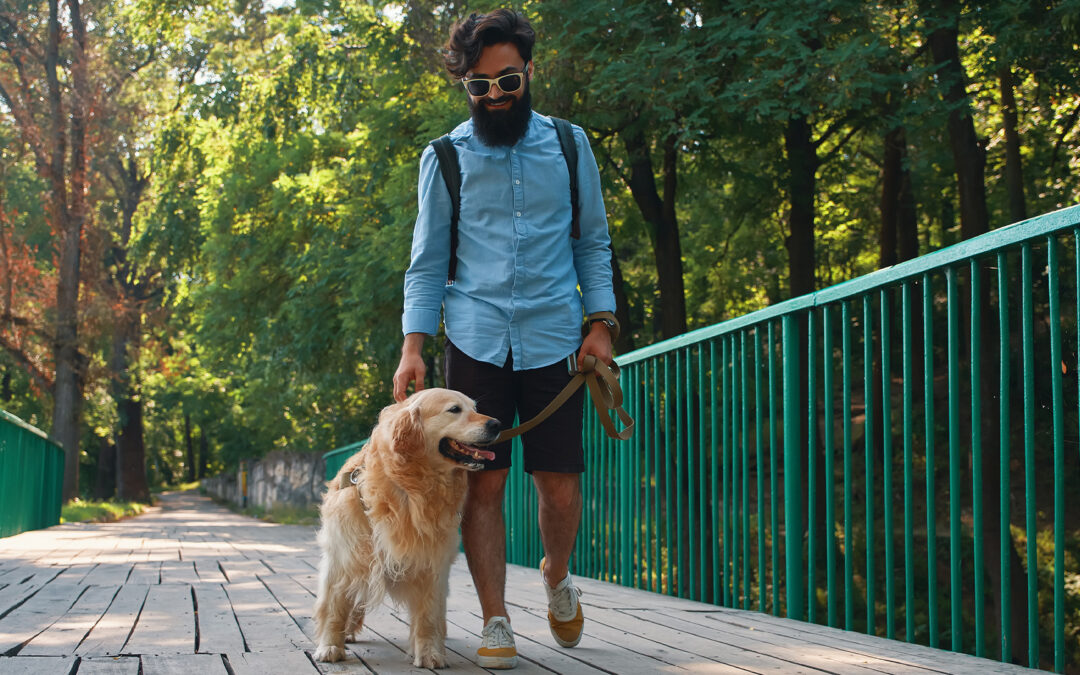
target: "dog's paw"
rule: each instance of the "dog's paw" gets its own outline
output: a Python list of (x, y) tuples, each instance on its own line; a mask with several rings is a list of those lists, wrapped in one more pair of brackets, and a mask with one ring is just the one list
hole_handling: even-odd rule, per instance
[(345, 650), (341, 647), (328, 645), (321, 645), (314, 651), (314, 660), (322, 662), (335, 662), (340, 661), (346, 658)]
[(347, 644), (357, 643), (361, 641), (359, 635), (359, 631), (354, 632), (346, 633), (344, 637), (344, 642)]
[(413, 665), (417, 667), (426, 668), (445, 668), (447, 664), (446, 656), (444, 652), (440, 652), (433, 649), (426, 649), (418, 651), (414, 658)]

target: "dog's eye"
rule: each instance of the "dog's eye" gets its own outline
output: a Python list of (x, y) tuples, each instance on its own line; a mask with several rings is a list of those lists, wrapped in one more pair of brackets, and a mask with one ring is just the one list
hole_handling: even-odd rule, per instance
[(462, 412), (462, 411), (461, 407), (457, 405), (454, 405), (449, 408), (448, 408), (447, 412), (454, 414), (457, 414)]

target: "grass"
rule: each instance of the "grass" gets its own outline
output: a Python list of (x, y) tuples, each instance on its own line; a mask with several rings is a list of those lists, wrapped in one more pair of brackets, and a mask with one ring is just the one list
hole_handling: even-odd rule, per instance
[(281, 524), (315, 526), (319, 525), (319, 504), (312, 504), (304, 507), (284, 504), (277, 504), (268, 509), (257, 505), (252, 505), (242, 508), (237, 504), (227, 500), (223, 500), (213, 495), (208, 495), (216, 503), (227, 508), (235, 513), (255, 518), (267, 522)]
[(185, 491), (198, 489), (201, 485), (199, 480), (189, 482), (183, 482), (171, 485), (164, 485), (153, 487), (151, 490), (152, 493), (157, 494), (164, 492), (181, 491)]
[(243, 509), (238, 509), (237, 513), (257, 518), (264, 521), (281, 524), (315, 526), (319, 524), (319, 513), (317, 504), (304, 507), (283, 504), (276, 505), (269, 509), (257, 506), (249, 506)]
[(70, 522), (113, 522), (142, 513), (147, 506), (141, 502), (89, 501), (75, 499), (63, 505), (61, 515), (61, 523)]

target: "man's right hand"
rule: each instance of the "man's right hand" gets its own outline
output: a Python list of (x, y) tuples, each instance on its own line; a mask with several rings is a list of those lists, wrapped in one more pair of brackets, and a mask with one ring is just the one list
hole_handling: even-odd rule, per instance
[(415, 382), (415, 391), (420, 391), (424, 389), (424, 380), (426, 373), (426, 367), (422, 355), (422, 348), (425, 335), (421, 333), (411, 333), (406, 335), (403, 345), (401, 358), (397, 369), (393, 377), (393, 395), (396, 401), (403, 401), (407, 396), (407, 389), (410, 382)]

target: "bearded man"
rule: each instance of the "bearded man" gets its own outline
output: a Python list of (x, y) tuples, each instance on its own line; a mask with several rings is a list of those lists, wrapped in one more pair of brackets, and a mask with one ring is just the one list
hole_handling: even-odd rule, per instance
[[(426, 368), (421, 352), (426, 335), (437, 334), (441, 313), (446, 332), (445, 361), (446, 386), (476, 399), (478, 411), (509, 423), (533, 418), (571, 379), (566, 363), (576, 355), (578, 369), (587, 354), (611, 364), (614, 302), (609, 236), (597, 165), (583, 129), (572, 126), (577, 158), (578, 228), (572, 234), (570, 171), (552, 119), (531, 110), (530, 86), (536, 70), (531, 56), (536, 34), (523, 15), (503, 8), (486, 15), (474, 14), (454, 26), (444, 52), (447, 71), (464, 84), (472, 116), (448, 135), (460, 165), (460, 203), (454, 274), (449, 282), (453, 201), (432, 146), (422, 154), (418, 189), (419, 209), (413, 236), (411, 263), (404, 280), (403, 351), (394, 379), (394, 398), (404, 400), (409, 383), (422, 390)], [(553, 415), (523, 436), (523, 465), (534, 481), (539, 499), (538, 521), (545, 554), (539, 565), (548, 598), (550, 631), (558, 645), (571, 648), (580, 642), (584, 618), (568, 568), (581, 516), (580, 474), (585, 470), (582, 437), (584, 387)], [(504, 597), (506, 561), (502, 498), (511, 461), (510, 441), (489, 448), (498, 456), (482, 471), (469, 473), (469, 489), (461, 526), (464, 549), (484, 617), (483, 639), (476, 662), (484, 668), (514, 668), (518, 659)]]

